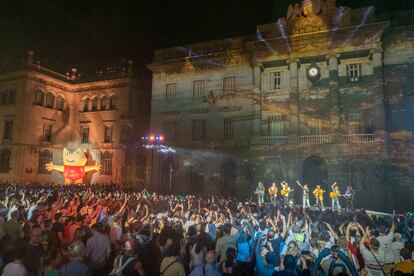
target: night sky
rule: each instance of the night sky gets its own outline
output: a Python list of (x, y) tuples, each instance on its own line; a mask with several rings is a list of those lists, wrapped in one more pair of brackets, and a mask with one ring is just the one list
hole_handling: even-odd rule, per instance
[[(291, 3), (301, 3), (299, 0), (181, 0), (113, 1), (97, 1), (29, 0), (25, 1), (13, 0), (1, 0), (0, 5), (0, 64), (4, 65), (23, 58), (28, 49), (33, 49), (41, 64), (63, 71), (74, 66), (82, 68), (95, 67), (120, 58), (132, 58), (144, 64), (150, 62), (154, 49), (239, 35), (255, 33), (256, 25), (275, 21), (280, 17), (286, 16), (287, 6)], [(405, 9), (414, 6), (414, 0), (337, 0), (337, 5), (356, 7), (375, 5), (377, 14), (385, 11)]]

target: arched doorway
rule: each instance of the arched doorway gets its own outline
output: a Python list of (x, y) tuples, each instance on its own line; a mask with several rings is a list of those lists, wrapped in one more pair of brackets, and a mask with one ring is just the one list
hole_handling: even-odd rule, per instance
[(221, 193), (225, 196), (236, 196), (237, 194), (236, 186), (237, 174), (237, 166), (235, 162), (231, 160), (227, 160), (222, 163), (221, 168), (221, 174), (220, 189)]
[(170, 193), (174, 191), (175, 190), (174, 171), (174, 157), (171, 155), (169, 155), (162, 161), (161, 166), (161, 184), (160, 189), (159, 189), (161, 193)]
[(204, 174), (203, 169), (200, 163), (193, 163), (189, 168), (189, 193), (193, 195), (199, 195), (204, 193)]
[(303, 163), (303, 182), (308, 184), (312, 188), (319, 185), (328, 192), (330, 190), (327, 183), (328, 177), (328, 170), (326, 161), (322, 158), (318, 156), (312, 156), (305, 159)]

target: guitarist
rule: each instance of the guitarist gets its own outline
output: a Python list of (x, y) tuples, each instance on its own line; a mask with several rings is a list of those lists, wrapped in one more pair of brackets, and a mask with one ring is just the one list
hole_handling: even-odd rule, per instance
[(353, 208), (353, 201), (355, 196), (355, 192), (353, 188), (350, 184), (348, 184), (344, 196), (346, 200), (347, 204), (346, 208), (349, 210), (352, 210)]
[(284, 181), (282, 181), (281, 184), (282, 187), (281, 194), (283, 196), (284, 202), (286, 205), (289, 205), (289, 198), (290, 192), (294, 191), (290, 188), (288, 183)]
[(261, 206), (264, 202), (265, 188), (262, 182), (259, 182), (257, 187), (255, 191), (255, 194), (257, 194), (258, 200), (258, 205)]
[(323, 196), (325, 190), (324, 190), (319, 186), (321, 185), (316, 185), (318, 186), (314, 189), (313, 193), (315, 197), (316, 201), (316, 206), (321, 207), (322, 211), (324, 209)]
[(273, 206), (274, 207), (276, 206), (277, 200), (277, 194), (278, 192), (277, 187), (275, 182), (273, 182), (271, 186), (270, 186), (268, 190), (270, 201), (270, 202)]
[(342, 210), (339, 202), (339, 198), (341, 195), (338, 184), (336, 182), (332, 184), (331, 189), (332, 187), (332, 192), (330, 192), (330, 196), (332, 201), (332, 210), (335, 210), (335, 206), (336, 206), (338, 211)]
[(299, 181), (296, 181), (296, 182), (302, 189), (302, 199), (303, 209), (308, 208), (310, 208), (309, 193), (309, 188), (307, 184), (302, 185)]

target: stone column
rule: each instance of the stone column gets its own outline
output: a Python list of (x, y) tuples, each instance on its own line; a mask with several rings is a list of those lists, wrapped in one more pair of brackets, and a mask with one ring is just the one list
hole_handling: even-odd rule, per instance
[(329, 100), (331, 108), (330, 114), (331, 130), (338, 139), (340, 132), (340, 114), (339, 91), (339, 86), (338, 65), (338, 61), (339, 55), (335, 54), (333, 55), (328, 55), (327, 57), (329, 72)]
[(382, 49), (371, 49), (370, 53), (371, 55), (372, 65), (373, 71), (374, 81), (377, 85), (374, 88), (374, 108), (375, 112), (374, 121), (375, 131), (379, 136), (383, 136), (385, 128), (385, 120), (384, 97), (384, 85), (382, 62), (383, 54)]
[(252, 131), (251, 144), (259, 144), (261, 140), (262, 116), (262, 86), (261, 76), (262, 74), (262, 65), (258, 62), (254, 62), (252, 67), (253, 77), (253, 90), (252, 109), (253, 107), (252, 116)]
[(289, 68), (290, 89), (289, 94), (289, 133), (290, 139), (296, 140), (300, 132), (299, 127), (299, 93), (298, 72), (299, 62), (296, 58), (291, 60), (288, 60)]

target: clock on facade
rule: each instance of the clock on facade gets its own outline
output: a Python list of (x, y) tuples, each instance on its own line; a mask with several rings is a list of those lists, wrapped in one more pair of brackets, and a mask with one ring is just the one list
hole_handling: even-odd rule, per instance
[(308, 79), (312, 82), (315, 82), (319, 80), (320, 78), (320, 68), (315, 64), (311, 64), (307, 69), (307, 75)]

